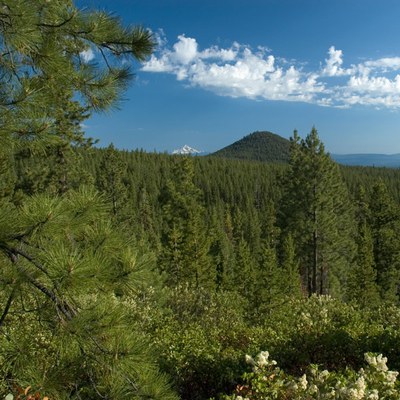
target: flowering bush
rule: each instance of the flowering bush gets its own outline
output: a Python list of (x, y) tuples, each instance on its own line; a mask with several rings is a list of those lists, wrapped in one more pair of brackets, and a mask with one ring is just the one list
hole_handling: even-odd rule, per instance
[(244, 375), (245, 384), (237, 386), (234, 394), (224, 398), (234, 400), (260, 400), (271, 399), (294, 400), (377, 400), (381, 399), (390, 400), (398, 400), (400, 396), (400, 390), (397, 383), (398, 372), (388, 370), (386, 357), (370, 353), (365, 354), (366, 367), (361, 369), (357, 372), (347, 368), (343, 373), (319, 370), (318, 366), (312, 365), (307, 374), (303, 374), (300, 378), (287, 374), (277, 366), (276, 361), (269, 359), (269, 352), (263, 351), (254, 359), (250, 356), (246, 355), (246, 362), (252, 366), (252, 372)]

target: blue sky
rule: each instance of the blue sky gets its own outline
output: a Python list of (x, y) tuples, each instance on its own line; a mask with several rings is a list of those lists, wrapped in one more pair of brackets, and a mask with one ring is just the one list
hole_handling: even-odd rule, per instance
[(186, 144), (203, 151), (215, 151), (256, 130), (268, 130), (288, 138), (296, 128), (303, 137), (315, 125), (328, 151), (335, 153), (400, 153), (400, 2), (396, 0), (200, 0), (78, 0), (78, 7), (105, 9), (121, 16), (125, 24), (140, 24), (153, 30), (159, 44), (157, 50), (145, 64), (134, 66), (136, 77), (118, 110), (104, 115), (95, 115), (85, 123), (87, 135), (100, 139), (100, 144), (105, 146), (112, 142), (119, 148), (129, 149), (142, 148), (149, 151), (171, 151)]

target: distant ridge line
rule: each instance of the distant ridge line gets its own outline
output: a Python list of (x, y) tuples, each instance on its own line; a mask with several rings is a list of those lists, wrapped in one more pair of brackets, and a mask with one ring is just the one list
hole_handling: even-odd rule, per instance
[[(290, 141), (270, 131), (256, 131), (245, 136), (241, 139), (209, 155), (217, 157), (226, 158), (266, 162), (287, 163), (290, 161)], [(331, 158), (339, 164), (351, 166), (360, 166), (398, 168), (400, 167), (400, 154), (381, 154), (367, 153), (363, 154), (330, 154)]]

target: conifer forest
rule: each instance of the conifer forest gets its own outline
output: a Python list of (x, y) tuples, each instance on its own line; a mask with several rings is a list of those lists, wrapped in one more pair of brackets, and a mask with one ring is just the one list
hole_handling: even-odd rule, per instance
[[(184, 156), (96, 147), (82, 129), (82, 122), (93, 113), (112, 109), (123, 95), (133, 73), (128, 66), (148, 58), (156, 46), (151, 32), (142, 27), (127, 27), (114, 15), (94, 10), (78, 10), (70, 0), (5, 0), (1, 2), (0, 113), (0, 399), (148, 399), (163, 400), (250, 399), (400, 399), (400, 387), (396, 374), (400, 369), (400, 169), (338, 166), (329, 156), (314, 126), (302, 139), (295, 130), (291, 139), (289, 163), (207, 156)], [(91, 46), (103, 57), (98, 64), (83, 63), (81, 54)]]

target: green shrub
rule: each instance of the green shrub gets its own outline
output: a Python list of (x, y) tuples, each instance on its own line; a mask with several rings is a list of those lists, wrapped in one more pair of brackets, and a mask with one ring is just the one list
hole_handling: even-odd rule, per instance
[(269, 353), (265, 351), (258, 354), (256, 359), (246, 355), (246, 362), (252, 366), (252, 372), (244, 374), (244, 384), (237, 387), (233, 395), (224, 397), (224, 399), (239, 400), (263, 400), (267, 399), (292, 400), (365, 400), (376, 400), (380, 399), (391, 400), (398, 400), (400, 396), (400, 389), (397, 383), (398, 371), (390, 371), (386, 365), (387, 359), (380, 354), (378, 355), (370, 353), (365, 354), (366, 367), (356, 372), (350, 368), (341, 373), (321, 370), (315, 365), (310, 366), (307, 374), (297, 377), (287, 374), (277, 366), (276, 360), (269, 360)]

